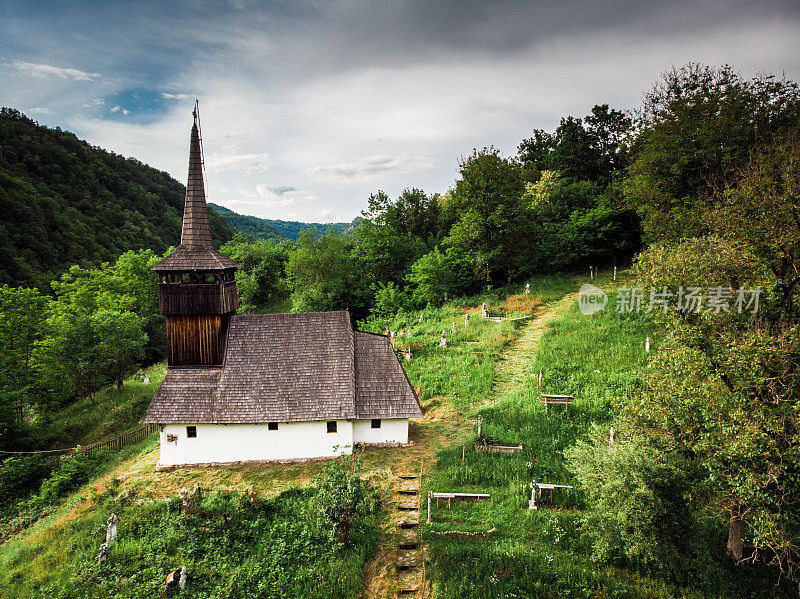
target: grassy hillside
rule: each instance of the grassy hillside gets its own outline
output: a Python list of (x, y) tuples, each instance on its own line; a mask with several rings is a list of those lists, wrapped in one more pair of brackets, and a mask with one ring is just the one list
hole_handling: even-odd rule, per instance
[[(91, 146), (71, 133), (42, 126), (14, 110), (4, 108), (0, 113), (0, 284), (7, 283), (13, 286), (34, 285), (49, 289), (49, 283), (72, 265), (93, 266), (114, 259), (126, 251), (150, 248), (159, 253), (180, 241), (181, 221), (185, 187), (171, 177), (132, 158), (128, 158)], [(233, 237), (233, 229), (213, 211), (210, 215), (212, 235), (217, 245)]]
[(355, 223), (307, 223), (301, 222), (264, 219), (253, 216), (239, 214), (217, 204), (209, 203), (210, 207), (217, 212), (235, 229), (255, 239), (273, 239), (278, 240), (286, 238), (293, 240), (297, 240), (303, 231), (313, 229), (324, 235), (329, 229), (343, 235)]
[[(625, 565), (592, 560), (592, 531), (583, 518), (586, 506), (580, 489), (542, 496), (539, 511), (527, 510), (530, 480), (577, 485), (563, 458), (567, 448), (593, 434), (593, 425), (605, 435), (617, 402), (637, 388), (648, 361), (642, 345), (649, 335), (657, 348), (660, 332), (650, 320), (607, 311), (588, 318), (577, 311), (574, 294), (582, 280), (564, 276), (532, 279), (532, 296), (520, 295), (521, 285), (450, 302), (444, 306), (362, 323), (364, 329), (405, 331), (398, 344), (412, 349), (413, 359), (403, 362), (412, 384), (421, 388), (425, 418), (411, 424), (409, 448), (368, 448), (362, 456), (361, 474), (370, 487), (353, 544), (344, 550), (331, 543), (330, 529), (320, 523), (313, 498), (326, 462), (251, 465), (154, 472), (159, 450), (154, 436), (138, 445), (74, 467), (66, 481), (45, 482), (19, 513), (34, 522), (0, 546), (0, 597), (123, 597), (158, 596), (167, 572), (186, 565), (190, 582), (187, 597), (357, 597), (363, 584), (361, 597), (394, 597), (398, 588), (395, 569), (399, 536), (392, 515), (396, 476), (426, 464), (423, 491), (488, 492), (490, 501), (434, 506), (432, 526), (423, 526), (429, 579), (438, 598), (520, 597), (733, 598), (795, 596), (796, 591), (761, 567), (729, 565), (712, 523), (695, 534), (684, 557), (660, 571), (642, 571)], [(108, 411), (111, 400), (135, 412), (134, 383), (128, 381), (122, 397), (109, 395), (74, 409), (86, 438), (115, 429), (93, 415)], [(96, 550), (104, 538), (104, 521), (112, 511), (120, 517), (120, 536), (103, 567), (95, 563)], [(198, 514), (178, 514), (177, 491), (199, 484), (204, 496)], [(559, 405), (546, 414), (538, 399), (540, 392), (575, 394), (575, 405), (566, 410)], [(524, 445), (521, 454), (493, 454), (474, 451), (481, 442)], [(491, 314), (511, 317), (500, 323), (477, 317), (484, 301)], [(694, 542), (709, 540), (718, 550), (693, 554)], [(483, 416), (482, 438), (476, 436), (475, 419)], [(437, 344), (442, 329), (447, 332), (448, 347)], [(538, 386), (538, 371), (543, 371), (543, 389)], [(464, 329), (464, 313), (473, 315)], [(25, 527), (24, 517), (11, 523)], [(349, 458), (337, 461), (350, 468)], [(609, 287), (608, 275), (599, 282)]]

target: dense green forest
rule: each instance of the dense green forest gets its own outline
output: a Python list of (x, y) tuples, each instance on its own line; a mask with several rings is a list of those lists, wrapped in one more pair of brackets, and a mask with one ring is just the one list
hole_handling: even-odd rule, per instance
[(256, 240), (263, 239), (273, 239), (277, 241), (284, 239), (297, 240), (304, 231), (311, 229), (324, 233), (330, 230), (340, 234), (346, 233), (355, 223), (304, 223), (300, 222), (264, 219), (248, 215), (243, 215), (236, 213), (224, 207), (209, 202), (209, 207), (220, 214), (233, 228)]
[[(0, 112), (0, 284), (33, 285), (49, 291), (49, 282), (74, 265), (93, 267), (116, 258), (126, 251), (147, 248), (160, 253), (179, 243), (185, 187), (163, 172), (150, 167), (133, 158), (128, 158), (91, 146), (71, 133), (42, 126), (14, 109), (2, 108)], [(212, 236), (218, 244), (230, 239), (235, 231), (213, 212), (210, 216)]]
[[(690, 65), (666, 72), (646, 94), (642, 108), (629, 114), (600, 103), (582, 117), (565, 116), (554, 131), (533, 130), (510, 157), (491, 147), (474, 150), (459, 161), (459, 176), (452, 188), (437, 194), (410, 187), (394, 199), (377, 189), (352, 236), (306, 230), (295, 240), (257, 239), (239, 234), (220, 248), (243, 266), (237, 276), (242, 311), (351, 309), (365, 330), (411, 325), (410, 311), (439, 310), (454, 298), (521, 284), (535, 275), (632, 264), (630, 285), (617, 290), (614, 300), (635, 322), (605, 321), (621, 349), (644, 330), (660, 338), (642, 370), (606, 373), (602, 363), (577, 373), (587, 381), (609, 374), (596, 401), (574, 417), (585, 419), (571, 429), (564, 467), (580, 489), (581, 549), (600, 564), (662, 575), (675, 584), (725, 574), (718, 561), (699, 562), (724, 544), (730, 563), (755, 562), (788, 579), (800, 579), (800, 273), (800, 93), (795, 83), (769, 76), (746, 79), (731, 69)], [(157, 312), (156, 282), (147, 268), (159, 257), (151, 248), (117, 254), (96, 240), (91, 248), (59, 241), (67, 249), (52, 295), (21, 286), (37, 282), (27, 270), (48, 273), (37, 257), (58, 230), (83, 238), (80, 208), (61, 208), (54, 198), (29, 234), (35, 249), (13, 246), (8, 226), (0, 239), (16, 252), (5, 268), (27, 269), (25, 276), (6, 271), (15, 286), (0, 288), (0, 448), (35, 447), (35, 423), (46, 421), (51, 409), (92, 393), (163, 357), (163, 325)], [(67, 133), (40, 128), (17, 113), (5, 112), (2, 129), (65, 139), (93, 159), (84, 174), (98, 185), (117, 164), (121, 186), (125, 165), (142, 165), (86, 147)], [(0, 169), (5, 214), (28, 207), (37, 187)], [(501, 418), (509, 437), (548, 427), (539, 412)], [(161, 225), (179, 232), (180, 188), (171, 222), (147, 220), (131, 229), (161, 240)], [(116, 210), (102, 211), (91, 201), (93, 217), (113, 219), (93, 223), (98, 239), (117, 239)], [(75, 160), (46, 159), (45, 145), (15, 162), (17, 173)], [(592, 340), (598, 332), (577, 314), (564, 325), (565, 336)], [(8, 477), (27, 476), (26, 493), (42, 480), (33, 463), (19, 463)], [(547, 362), (563, 370), (562, 387), (578, 383), (557, 350)], [(442, 560), (479, 559), (465, 550), (461, 558), (442, 552)], [(608, 443), (608, 427), (613, 426), (621, 443)]]

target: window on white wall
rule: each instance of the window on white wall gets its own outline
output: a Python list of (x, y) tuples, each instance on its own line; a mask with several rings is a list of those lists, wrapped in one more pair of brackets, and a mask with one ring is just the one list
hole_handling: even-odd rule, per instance
[(381, 419), (372, 419), (371, 422), (371, 428), (373, 429), (377, 429), (381, 428)]
[(196, 438), (197, 436), (197, 431), (196, 426), (187, 426), (186, 429), (187, 434), (187, 438)]
[(327, 424), (327, 432), (330, 433), (336, 433), (337, 431), (337, 421), (328, 421)]
[(276, 422), (269, 422), (268, 425), (268, 430), (278, 430), (278, 423)]

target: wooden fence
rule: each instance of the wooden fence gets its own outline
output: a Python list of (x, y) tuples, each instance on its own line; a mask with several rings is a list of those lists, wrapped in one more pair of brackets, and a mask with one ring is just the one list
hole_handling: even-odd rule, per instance
[(114, 451), (122, 449), (125, 446), (137, 443), (144, 439), (159, 428), (157, 424), (148, 424), (113, 438), (96, 442), (92, 444), (73, 449), (72, 453), (79, 451), (90, 454), (96, 451), (100, 451), (109, 450)]

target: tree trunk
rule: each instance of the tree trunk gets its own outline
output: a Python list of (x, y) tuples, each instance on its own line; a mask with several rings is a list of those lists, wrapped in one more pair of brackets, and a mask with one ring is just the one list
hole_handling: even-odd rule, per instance
[(739, 515), (738, 509), (734, 509), (731, 514), (729, 535), (726, 547), (726, 552), (729, 556), (738, 561), (742, 559), (743, 553), (744, 522)]

